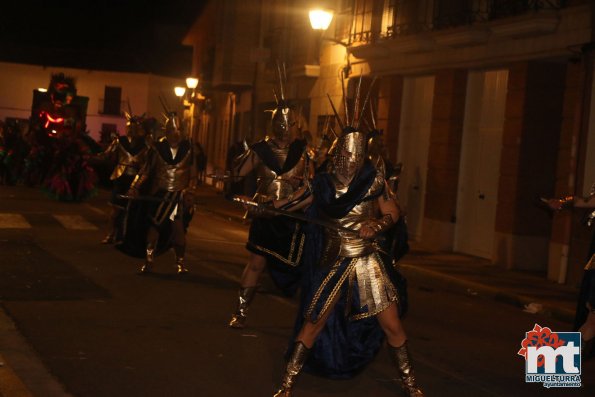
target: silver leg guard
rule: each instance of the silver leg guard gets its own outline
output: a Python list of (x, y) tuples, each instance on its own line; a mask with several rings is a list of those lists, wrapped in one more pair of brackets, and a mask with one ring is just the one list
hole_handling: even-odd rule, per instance
[(188, 273), (188, 269), (185, 266), (185, 261), (184, 257), (177, 257), (176, 255), (176, 260), (177, 274), (182, 275), (186, 274)]
[(301, 371), (310, 351), (301, 341), (295, 343), (293, 352), (287, 364), (286, 371), (283, 377), (281, 388), (272, 397), (292, 397), (292, 391), (295, 380)]
[(399, 376), (402, 382), (403, 389), (408, 397), (424, 397), (422, 390), (418, 387), (415, 376), (410, 354), (408, 349), (407, 340), (401, 347), (394, 347), (389, 345), (389, 352), (390, 356), (398, 370)]
[(142, 274), (146, 274), (152, 272), (153, 267), (154, 255), (154, 245), (152, 244), (148, 244), (146, 250), (146, 252), (145, 261), (140, 270), (141, 275)]
[(253, 287), (241, 287), (238, 293), (238, 304), (236, 310), (232, 316), (231, 321), (230, 319), (229, 327), (234, 328), (244, 328), (247, 317), (247, 312), (250, 305), (255, 296), (257, 289), (256, 285)]

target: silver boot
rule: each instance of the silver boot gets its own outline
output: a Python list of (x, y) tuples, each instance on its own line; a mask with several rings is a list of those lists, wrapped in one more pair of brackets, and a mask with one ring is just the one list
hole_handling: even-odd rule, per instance
[(301, 371), (310, 351), (300, 340), (294, 344), (294, 350), (287, 364), (286, 371), (283, 377), (281, 388), (272, 397), (292, 397), (293, 395), (292, 391), (295, 380)]
[(182, 275), (183, 275), (188, 273), (188, 269), (184, 266), (185, 261), (184, 257), (177, 257), (176, 255), (176, 262), (177, 270), (177, 274)]
[(146, 250), (146, 252), (145, 261), (140, 270), (141, 275), (142, 274), (147, 274), (151, 272), (152, 272), (154, 259), (154, 251), (155, 249), (153, 244), (148, 244)]
[(418, 387), (415, 376), (414, 370), (412, 365), (411, 358), (408, 348), (407, 340), (401, 347), (395, 347), (388, 345), (390, 357), (397, 368), (402, 385), (405, 392), (408, 397), (424, 397), (422, 390)]
[(255, 295), (257, 290), (256, 286), (252, 287), (240, 287), (238, 294), (238, 304), (236, 310), (233, 315), (229, 323), (229, 327), (234, 328), (244, 328), (247, 317), (247, 311)]

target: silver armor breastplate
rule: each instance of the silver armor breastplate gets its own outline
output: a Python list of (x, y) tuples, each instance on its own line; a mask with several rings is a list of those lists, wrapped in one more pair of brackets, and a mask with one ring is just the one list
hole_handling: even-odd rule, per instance
[(147, 159), (148, 147), (143, 148), (140, 152), (135, 155), (133, 155), (126, 150), (121, 144), (118, 144), (117, 149), (118, 159), (118, 163), (114, 169), (111, 175), (110, 179), (114, 180), (118, 178), (123, 175), (127, 175), (132, 176), (136, 175)]
[[(286, 198), (301, 186), (307, 173), (306, 155), (304, 151), (300, 159), (292, 169), (283, 174), (278, 175), (261, 161), (259, 163), (256, 168), (257, 184), (257, 191), (255, 196), (255, 200), (261, 202)], [(280, 167), (283, 167), (287, 158), (289, 150), (289, 145), (285, 148), (280, 148), (270, 141), (267, 141)]]
[(190, 149), (183, 159), (176, 164), (173, 165), (168, 163), (157, 153), (156, 158), (155, 175), (156, 183), (157, 190), (178, 191), (186, 189), (190, 183), (192, 158), (192, 152)]

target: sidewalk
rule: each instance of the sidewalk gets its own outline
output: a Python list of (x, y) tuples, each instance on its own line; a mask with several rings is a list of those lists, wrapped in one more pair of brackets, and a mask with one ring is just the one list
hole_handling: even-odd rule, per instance
[[(568, 323), (573, 322), (578, 291), (573, 288), (555, 283), (538, 274), (528, 272), (509, 270), (491, 264), (488, 260), (459, 253), (430, 251), (410, 242), (411, 251), (399, 262), (403, 273), (412, 283), (432, 288), (444, 289), (458, 293), (467, 294), (508, 304), (533, 313), (541, 313)], [(198, 190), (198, 204), (201, 209), (217, 216), (242, 223), (247, 224), (243, 219), (244, 212), (241, 206), (225, 199), (222, 193), (209, 186), (201, 185)]]

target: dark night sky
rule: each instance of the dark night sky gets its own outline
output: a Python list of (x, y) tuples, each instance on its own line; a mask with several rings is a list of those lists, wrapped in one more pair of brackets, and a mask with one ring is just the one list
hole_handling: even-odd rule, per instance
[(14, 0), (10, 3), (4, 2), (0, 11), (0, 61), (20, 62), (56, 66), (66, 66), (90, 69), (122, 70), (153, 73), (181, 77), (190, 73), (191, 57), (191, 48), (182, 46), (179, 42), (201, 11), (205, 0), (110, 0), (80, 1), (62, 0), (47, 1)]

